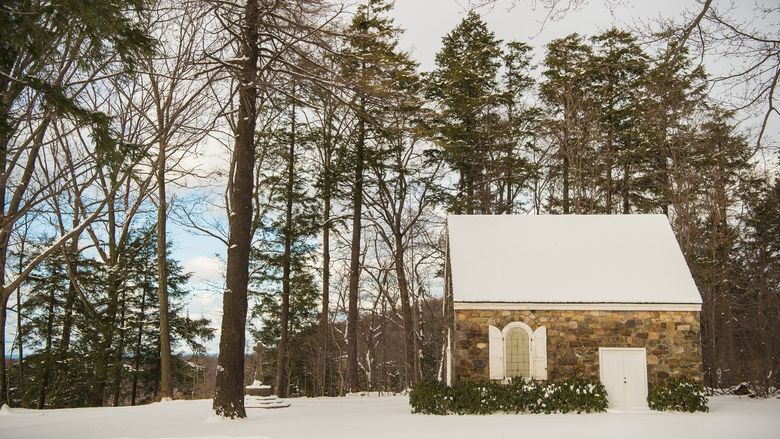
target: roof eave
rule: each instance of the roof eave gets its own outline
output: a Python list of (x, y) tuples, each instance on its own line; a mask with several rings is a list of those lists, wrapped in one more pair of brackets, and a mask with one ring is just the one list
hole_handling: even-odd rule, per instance
[(536, 311), (541, 310), (565, 310), (588, 311), (701, 311), (702, 303), (660, 303), (644, 302), (640, 303), (618, 302), (493, 302), (487, 301), (479, 302), (455, 300), (453, 309), (460, 310), (513, 310), (517, 311), (526, 310)]

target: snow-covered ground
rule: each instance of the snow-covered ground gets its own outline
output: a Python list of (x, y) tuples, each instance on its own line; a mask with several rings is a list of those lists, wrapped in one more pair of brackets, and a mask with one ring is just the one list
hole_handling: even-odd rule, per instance
[(248, 419), (232, 421), (212, 416), (210, 400), (166, 402), (136, 407), (67, 409), (42, 411), (14, 409), (0, 412), (0, 438), (51, 439), (128, 438), (193, 438), (197, 439), (238, 438), (246, 439), (277, 438), (336, 438), (340, 439), (359, 438), (491, 438), (543, 437), (548, 438), (659, 438), (663, 439), (684, 438), (777, 438), (780, 431), (780, 399), (758, 400), (726, 396), (710, 398), (711, 412), (706, 414), (663, 413), (651, 412), (551, 415), (433, 416), (411, 415), (406, 396), (388, 397), (365, 397), (294, 399), (290, 408), (270, 410), (256, 409), (248, 411)]

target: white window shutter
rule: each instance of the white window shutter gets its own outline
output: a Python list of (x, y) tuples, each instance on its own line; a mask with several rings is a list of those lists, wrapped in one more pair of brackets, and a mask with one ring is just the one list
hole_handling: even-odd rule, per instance
[(504, 379), (504, 342), (502, 332), (496, 326), (489, 325), (489, 365), (490, 379), (499, 380)]
[(538, 380), (547, 380), (547, 346), (546, 327), (542, 325), (533, 332), (531, 353), (533, 357), (532, 374), (532, 378)]

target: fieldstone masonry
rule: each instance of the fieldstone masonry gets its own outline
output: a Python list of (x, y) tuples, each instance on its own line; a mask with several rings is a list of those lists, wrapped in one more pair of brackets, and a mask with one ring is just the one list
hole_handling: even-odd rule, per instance
[(584, 377), (599, 378), (599, 347), (644, 347), (647, 351), (648, 382), (650, 386), (671, 376), (686, 376), (700, 382), (702, 378), (702, 368), (699, 312), (687, 311), (596, 311), (528, 310), (518, 311), (496, 310), (456, 310), (453, 352), (453, 377), (455, 383), (462, 381), (484, 381), (489, 379), (488, 338), (488, 324), (502, 329), (506, 324), (515, 321), (525, 322), (533, 330), (540, 326), (547, 326), (547, 357), (548, 379), (555, 380), (577, 375)]

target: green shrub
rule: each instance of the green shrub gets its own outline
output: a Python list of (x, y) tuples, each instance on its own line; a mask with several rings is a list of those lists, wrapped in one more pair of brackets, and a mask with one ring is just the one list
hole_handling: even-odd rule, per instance
[(571, 378), (560, 382), (546, 383), (516, 379), (507, 384), (492, 382), (477, 383), (469, 382), (450, 387), (437, 382), (422, 382), (413, 387), (410, 393), (410, 403), (413, 413), (444, 415), (449, 414), (488, 414), (500, 412), (509, 413), (538, 413), (601, 412), (606, 410), (607, 405), (606, 392), (601, 382), (576, 378)]
[(704, 412), (709, 411), (707, 398), (703, 386), (695, 381), (682, 377), (673, 377), (660, 384), (653, 387), (648, 397), (649, 407), (654, 410), (665, 411)]
[(495, 393), (491, 391), (489, 384), (468, 383), (468, 384), (451, 388), (447, 390), (449, 403), (448, 411), (458, 414), (481, 414), (490, 413), (490, 406), (494, 404)]
[(413, 413), (420, 413), (440, 415), (444, 415), (448, 413), (449, 405), (447, 390), (447, 386), (442, 383), (434, 381), (422, 381), (414, 386), (411, 390), (409, 396), (409, 400)]
[(535, 381), (525, 381), (521, 379), (516, 379), (511, 381), (508, 385), (503, 386), (506, 392), (506, 405), (499, 411), (508, 412), (521, 413), (525, 412), (536, 413), (541, 413), (540, 406), (545, 386)]
[(564, 413), (573, 412), (582, 413), (601, 412), (605, 411), (608, 405), (606, 395), (606, 391), (601, 383), (597, 381), (584, 380), (577, 377), (573, 377), (557, 383), (551, 383), (544, 390), (544, 399), (548, 401), (545, 406), (540, 408), (540, 411), (546, 413), (559, 412)]

